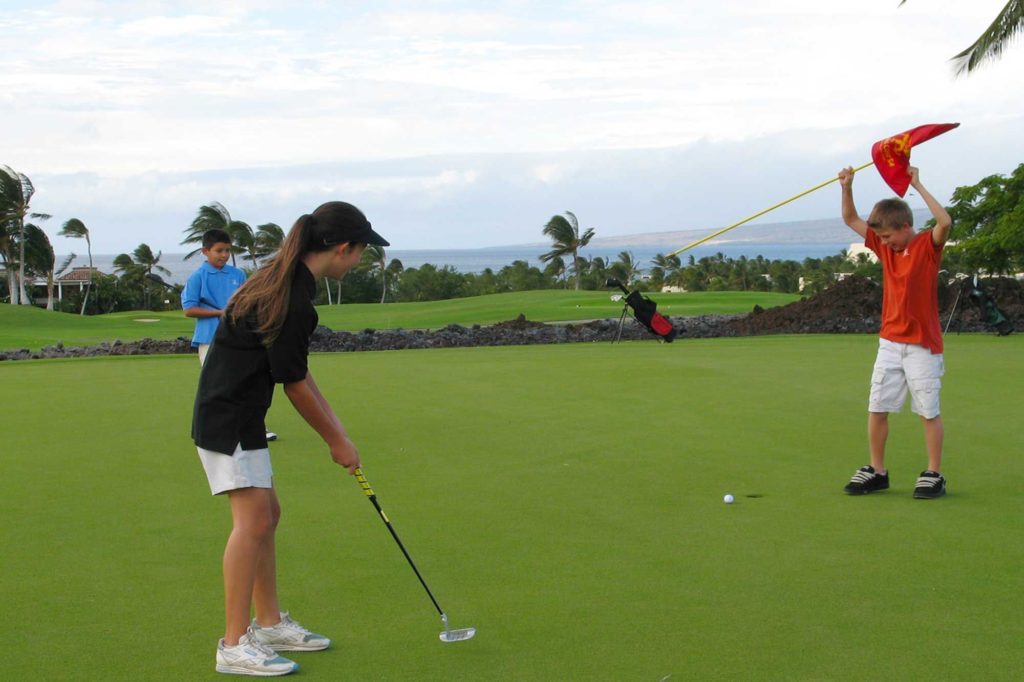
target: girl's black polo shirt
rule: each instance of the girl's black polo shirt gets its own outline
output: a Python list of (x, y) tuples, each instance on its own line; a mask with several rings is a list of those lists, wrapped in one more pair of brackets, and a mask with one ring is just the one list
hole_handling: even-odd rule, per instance
[(271, 404), (275, 383), (291, 383), (303, 380), (307, 376), (309, 340), (318, 323), (318, 316), (313, 305), (316, 288), (314, 277), (304, 263), (299, 261), (294, 272), (287, 315), (278, 336), (270, 347), (261, 344), (261, 335), (254, 330), (254, 314), (233, 324), (227, 316), (221, 321), (201, 372), (193, 413), (192, 436), (197, 447), (231, 455), (239, 444), (246, 450), (267, 448), (265, 416)]

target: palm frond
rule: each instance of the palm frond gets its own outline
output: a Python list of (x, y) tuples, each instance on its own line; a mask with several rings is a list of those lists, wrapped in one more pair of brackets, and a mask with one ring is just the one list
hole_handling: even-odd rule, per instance
[[(27, 177), (5, 165), (0, 165), (0, 223), (7, 223), (13, 220), (22, 220), (26, 214), (30, 197), (33, 191), (31, 183)], [(26, 184), (30, 190), (27, 197), (25, 193)]]
[(568, 217), (574, 232), (578, 234), (579, 228), (579, 224), (576, 215), (572, 211), (566, 210), (565, 213)]
[(23, 204), (26, 210), (31, 202), (31, 199), (34, 195), (35, 191), (34, 186), (28, 176), (22, 173), (18, 173), (20, 181), (22, 187), (21, 191)]
[(85, 238), (89, 235), (89, 230), (82, 221), (76, 218), (71, 218), (65, 222), (58, 234), (60, 236), (71, 238)]
[(563, 256), (570, 255), (574, 252), (571, 247), (557, 246), (550, 251), (540, 255), (538, 258), (543, 262), (548, 262), (555, 258), (559, 258)]
[(555, 243), (567, 243), (575, 240), (576, 236), (576, 231), (567, 219), (560, 215), (554, 215), (548, 222), (543, 229), (543, 234), (550, 236)]
[(142, 242), (133, 252), (134, 261), (143, 265), (149, 265), (155, 263), (159, 258), (159, 256), (155, 256), (150, 247), (146, 244)]
[(52, 272), (55, 260), (54, 251), (47, 235), (39, 226), (26, 222), (24, 231), (25, 237), (25, 271), (37, 275), (45, 275)]
[(136, 264), (130, 255), (126, 253), (121, 253), (114, 258), (113, 262), (113, 266), (116, 271), (124, 273), (136, 267)]
[(75, 253), (70, 253), (62, 262), (59, 268), (55, 269), (55, 275), (58, 276), (64, 273), (70, 265), (75, 258), (77, 257)]
[(210, 204), (201, 206), (198, 211), (196, 217), (185, 231), (185, 238), (180, 244), (202, 243), (203, 233), (211, 229), (221, 229), (231, 234), (230, 227), (232, 220), (230, 214), (226, 208), (217, 201)]
[(588, 228), (578, 239), (578, 243), (579, 247), (587, 246), (595, 234), (595, 230), (592, 228)]
[(285, 237), (284, 231), (280, 226), (275, 223), (268, 223), (257, 226), (255, 234), (255, 251), (258, 258), (264, 259), (272, 255), (278, 251)]
[(1024, 0), (1010, 0), (992, 23), (978, 38), (973, 44), (952, 58), (955, 75), (959, 76), (971, 73), (984, 63), (999, 58), (1014, 37), (1024, 31)]

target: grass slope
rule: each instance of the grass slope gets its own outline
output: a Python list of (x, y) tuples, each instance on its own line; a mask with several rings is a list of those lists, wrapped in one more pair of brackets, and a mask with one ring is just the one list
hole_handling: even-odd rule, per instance
[[(420, 303), (366, 304), (318, 307), (321, 323), (335, 330), (356, 331), (367, 328), (437, 328), (452, 324), (488, 324), (515, 318), (521, 313), (536, 321), (571, 321), (618, 317), (622, 305), (610, 301), (610, 293), (549, 290), (505, 294)], [(180, 311), (151, 312), (137, 311), (85, 317), (73, 314), (50, 312), (34, 307), (0, 305), (0, 350), (26, 348), (34, 350), (62, 341), (66, 346), (94, 345), (106, 341), (131, 341), (147, 337), (158, 339), (191, 338), (195, 321), (184, 317)], [(756, 304), (766, 308), (785, 304), (798, 299), (796, 295), (764, 293), (727, 292), (702, 292), (682, 294), (658, 294), (654, 296), (662, 311), (671, 315), (694, 315), (750, 312)]]
[[(278, 541), (283, 602), (300, 620), (336, 639), (331, 652), (295, 655), (309, 679), (442, 680), (878, 679), (1022, 679), (1020, 595), (1024, 589), (1024, 498), (1020, 494), (1019, 388), (1024, 337), (950, 336), (943, 396), (950, 495), (936, 502), (911, 499), (912, 482), (924, 464), (920, 424), (909, 412), (893, 419), (889, 462), (894, 489), (861, 499), (842, 495), (841, 487), (866, 457), (864, 408), (875, 339), (870, 336), (771, 337), (512, 348), (480, 348), (313, 356), (312, 369), (354, 436), (379, 499), (456, 627), (478, 626), (475, 640), (450, 646), (438, 642), (439, 618), (392, 540), (354, 481), (329, 462), (324, 447), (279, 394), (269, 422), (283, 437), (273, 448), (276, 480), (284, 510)], [(5, 675), (11, 679), (214, 680), (213, 648), (222, 628), (220, 558), (230, 519), (225, 500), (210, 497), (187, 432), (198, 364), (189, 357), (136, 357), (2, 364), (0, 382), (18, 404), (5, 421), (0, 498), (3, 594), (10, 627)], [(721, 503), (726, 491), (738, 496), (731, 507)]]

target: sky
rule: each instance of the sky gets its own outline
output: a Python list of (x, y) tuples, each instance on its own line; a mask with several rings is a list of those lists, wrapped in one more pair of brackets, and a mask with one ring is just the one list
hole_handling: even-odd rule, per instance
[[(1006, 3), (1000, 0), (871, 0), (614, 1), (451, 0), (287, 3), (256, 0), (4, 1), (0, 6), (0, 131), (0, 162), (30, 177), (36, 189), (32, 210), (53, 215), (43, 226), (59, 254), (84, 251), (84, 243), (56, 236), (64, 221), (77, 217), (89, 227), (94, 253), (128, 253), (142, 242), (167, 253), (189, 251), (179, 243), (201, 205), (218, 201), (239, 221), (290, 226), (298, 216), (329, 200), (349, 200), (399, 249), (470, 248), (544, 242), (543, 225), (568, 209), (600, 237), (678, 230), (716, 230), (831, 178), (842, 166), (868, 163), (872, 142), (925, 123), (959, 121), (962, 126), (913, 150), (925, 186), (945, 205), (954, 189), (993, 174), (1007, 174), (1024, 161), (1024, 40), (970, 76), (955, 77), (948, 58), (973, 42)], [(750, 224), (838, 216), (838, 188), (832, 184)], [(854, 185), (861, 211), (890, 192), (869, 167)]]

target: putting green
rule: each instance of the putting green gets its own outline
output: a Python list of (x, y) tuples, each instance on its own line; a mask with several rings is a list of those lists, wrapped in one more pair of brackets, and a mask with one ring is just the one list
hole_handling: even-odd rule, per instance
[[(1018, 459), (1024, 445), (1019, 419), (1023, 337), (949, 336), (943, 394), (949, 495), (938, 501), (912, 500), (911, 489), (924, 461), (920, 424), (909, 412), (893, 418), (889, 460), (894, 489), (861, 499), (841, 494), (842, 485), (865, 460), (866, 385), (876, 341), (870, 336), (769, 337), (680, 341), (315, 355), (311, 368), (361, 449), (364, 468), (382, 504), (455, 627), (477, 626), (473, 641), (447, 645), (439, 643), (440, 618), (355, 481), (331, 463), (324, 447), (278, 392), (269, 424), (282, 438), (272, 445), (276, 480), (284, 511), (278, 542), (282, 603), (303, 623), (336, 639), (330, 652), (295, 655), (309, 679), (403, 680), (920, 679), (1020, 679), (1024, 547)], [(187, 432), (198, 364), (190, 357), (128, 357), (0, 364), (0, 382), (8, 396), (0, 474), (3, 562), (0, 583), (11, 623), (5, 679), (224, 679), (213, 672), (214, 647), (222, 627), (219, 559), (230, 523), (225, 500), (210, 497)]]

